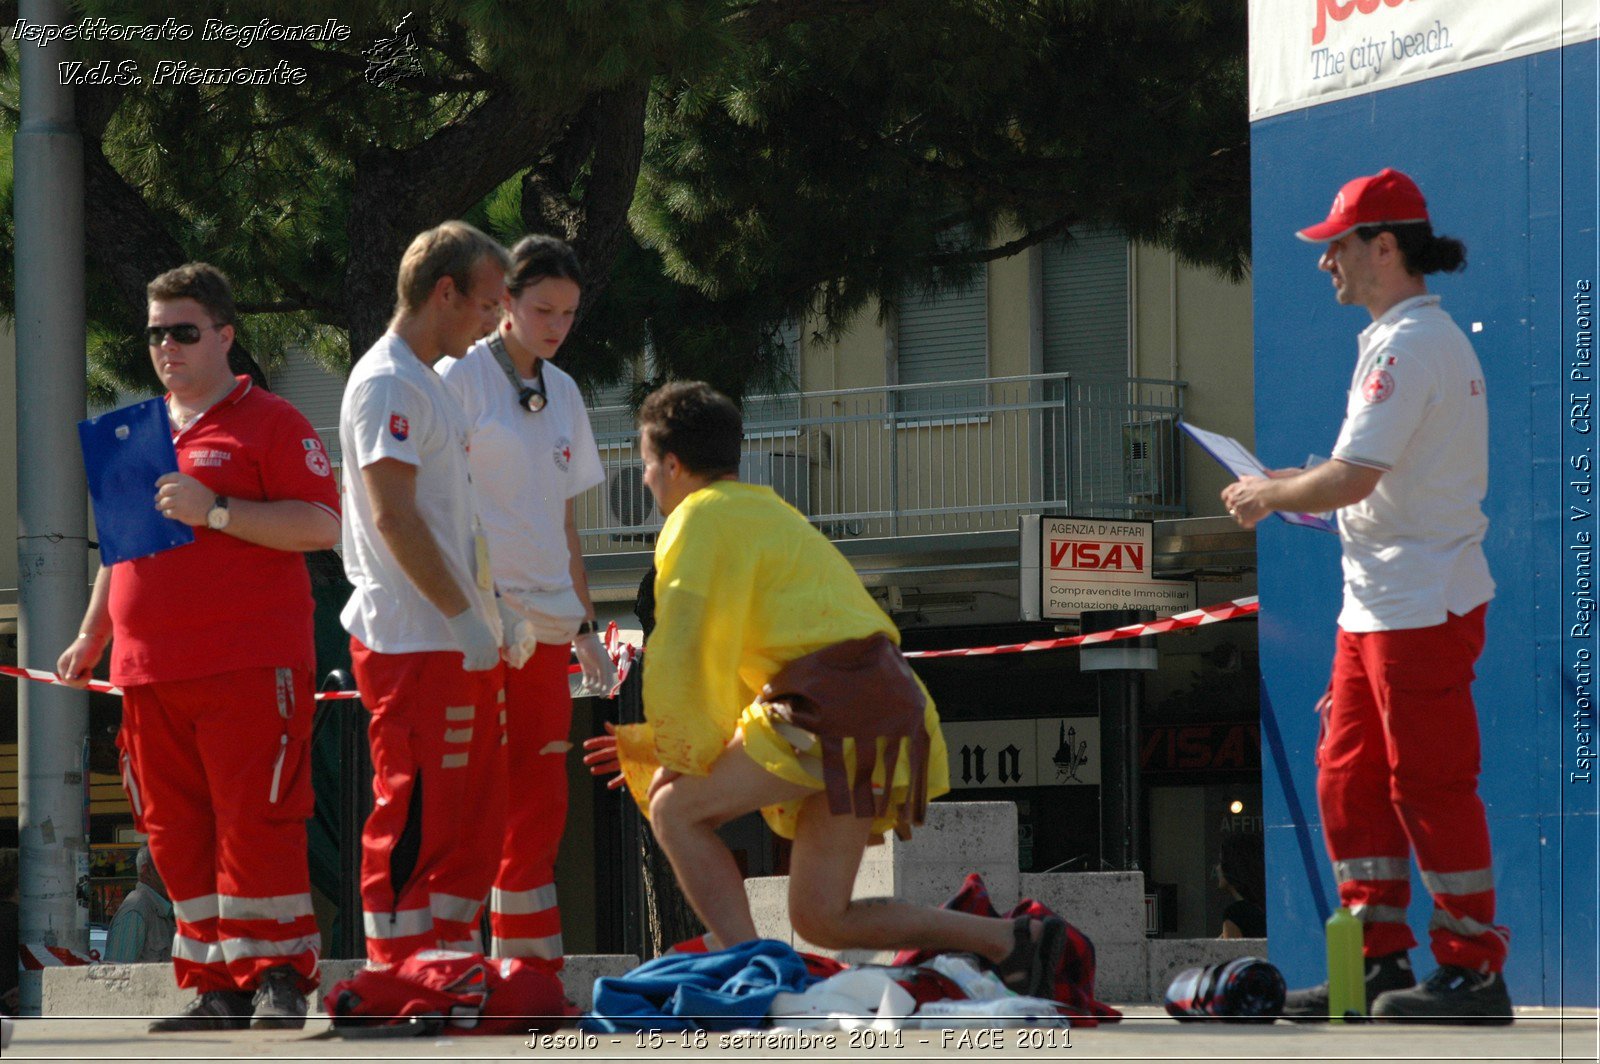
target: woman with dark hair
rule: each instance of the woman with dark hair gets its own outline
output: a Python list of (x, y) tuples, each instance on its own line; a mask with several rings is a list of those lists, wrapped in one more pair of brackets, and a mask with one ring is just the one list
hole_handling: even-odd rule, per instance
[(461, 359), (441, 358), (438, 371), (465, 408), (470, 426), (469, 464), (507, 637), (505, 703), (508, 781), (512, 791), (500, 869), (489, 901), (493, 952), (502, 957), (541, 957), (559, 967), (564, 952), (553, 869), (567, 810), (566, 755), (573, 708), (567, 668), (574, 650), (583, 666), (583, 694), (606, 695), (615, 682), (614, 670), (597, 633), (574, 514), (574, 497), (603, 481), (604, 472), (578, 385), (551, 362), (573, 326), (584, 280), (572, 248), (551, 236), (527, 236), (512, 249), (503, 320), (496, 331), (473, 345)]
[(1266, 917), (1262, 905), (1265, 887), (1261, 836), (1230, 832), (1221, 836), (1217, 876), (1218, 887), (1229, 893), (1233, 900), (1224, 911), (1221, 938), (1264, 938), (1266, 934)]

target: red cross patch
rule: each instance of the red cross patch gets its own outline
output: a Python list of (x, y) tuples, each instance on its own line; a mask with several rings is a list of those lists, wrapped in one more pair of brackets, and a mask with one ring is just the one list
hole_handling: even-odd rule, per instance
[(1371, 404), (1379, 403), (1390, 397), (1395, 389), (1395, 382), (1391, 374), (1381, 369), (1375, 369), (1368, 376), (1362, 386), (1362, 394), (1366, 401)]
[(408, 419), (397, 413), (392, 412), (389, 423), (389, 432), (396, 440), (405, 441), (409, 435), (409, 424)]

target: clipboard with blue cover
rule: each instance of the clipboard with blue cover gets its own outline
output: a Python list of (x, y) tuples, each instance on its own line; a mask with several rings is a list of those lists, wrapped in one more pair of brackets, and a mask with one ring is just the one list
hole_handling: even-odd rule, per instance
[[(1202, 449), (1237, 478), (1248, 476), (1267, 477), (1271, 474), (1261, 460), (1234, 438), (1211, 432), (1180, 420), (1179, 425)], [(1287, 523), (1338, 534), (1338, 526), (1330, 517), (1320, 514), (1279, 511), (1273, 513)]]
[(78, 422), (89, 492), (92, 500), (102, 564), (106, 566), (154, 554), (195, 541), (192, 527), (162, 515), (155, 507), (156, 480), (164, 474), (178, 471), (176, 453), (164, 401), (154, 398)]

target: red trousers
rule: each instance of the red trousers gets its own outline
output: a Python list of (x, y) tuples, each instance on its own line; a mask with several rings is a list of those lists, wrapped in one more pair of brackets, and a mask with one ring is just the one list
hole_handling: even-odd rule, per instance
[(173, 902), (176, 926), (172, 955), (178, 986), (198, 992), (254, 989), (267, 969), (285, 964), (295, 969), (302, 992), (316, 988), (321, 941), (311, 905), (305, 822), (313, 812), (309, 741), (315, 704), (309, 671), (256, 667), (196, 679), (129, 686), (124, 690), (122, 727), (118, 737), (125, 785), (138, 828), (148, 834), (151, 856)]
[(1450, 615), (1444, 624), (1428, 628), (1366, 633), (1339, 632), (1333, 672), (1332, 697), (1318, 749), (1318, 796), (1328, 851), (1333, 861), (1341, 902), (1364, 922), (1364, 953), (1371, 958), (1416, 945), (1405, 920), (1410, 897), (1410, 856), (1413, 852), (1435, 906), (1430, 928), (1433, 952), (1439, 963), (1497, 972), (1504, 964), (1510, 932), (1494, 924), (1494, 891), (1488, 823), (1477, 789), (1480, 761), (1478, 722), (1470, 691), (1474, 664), (1483, 646), (1485, 605), (1463, 616)]
[(542, 958), (559, 966), (564, 953), (554, 871), (568, 808), (567, 758), (572, 712), (568, 675), (570, 644), (541, 644), (522, 669), (506, 669), (507, 747), (508, 775), (516, 794), (509, 797), (505, 833), (498, 873), (490, 899), (490, 917), (494, 954), (499, 957)]
[(382, 655), (351, 639), (352, 665), (360, 695), (372, 715), (369, 731), (374, 773), (374, 807), (363, 830), (361, 889), (368, 961), (391, 965), (422, 949), (444, 948), (481, 953), (480, 919), (499, 859), (505, 808), (504, 698), (501, 667), (482, 672), (465, 672), (459, 651)]

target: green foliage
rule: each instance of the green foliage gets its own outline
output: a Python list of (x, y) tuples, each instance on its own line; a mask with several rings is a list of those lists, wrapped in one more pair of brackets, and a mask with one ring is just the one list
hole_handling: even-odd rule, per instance
[[(465, 216), (508, 243), (533, 226), (583, 241), (627, 212), (623, 238), (594, 252), (584, 318), (562, 358), (587, 388), (623, 381), (648, 341), (657, 375), (705, 377), (735, 396), (781, 384), (776, 330), (805, 319), (834, 334), (865, 308), (972, 278), (997, 242), (1019, 248), (1084, 223), (1105, 223), (1237, 276), (1248, 262), (1248, 193), (1244, 5), (1233, 0), (504, 0), (186, 4), (131, 0), (81, 0), (81, 14), (118, 22), (343, 22), (353, 31), (344, 44), (199, 42), (76, 46), (78, 59), (137, 59), (147, 85), (79, 89), (79, 118), (86, 140), (137, 193), (153, 231), (167, 234), (176, 255), (213, 261), (233, 277), (242, 310), (241, 341), (267, 363), (299, 344), (328, 366), (348, 365), (352, 324), (389, 308), (397, 239), (448, 216)], [(150, 385), (137, 292), (90, 248), (90, 349), (96, 391)], [(161, 59), (218, 67), (294, 65), (309, 72), (303, 85), (178, 87), (147, 84)], [(364, 52), (408, 15), (418, 66), (392, 85), (368, 82)], [(642, 137), (595, 125), (597, 93), (650, 84)], [(15, 45), (0, 64), (0, 197), (11, 197), (10, 135), (16, 128)], [(644, 156), (633, 203), (601, 204), (593, 195), (595, 177), (629, 161)], [(0, 230), (3, 301), (12, 299), (10, 210)], [(446, 177), (405, 183), (448, 150)], [(554, 193), (558, 206), (529, 198), (525, 178)], [(169, 264), (153, 254), (144, 277)]]
[(670, 276), (720, 301), (758, 292), (789, 314), (810, 307), (835, 329), (875, 298), (968, 281), (977, 258), (999, 233), (1061, 231), (1068, 224), (1101, 222), (1178, 251), (1185, 259), (1239, 274), (1247, 261), (1248, 219), (1242, 6), (1219, 19), (1207, 5), (1164, 3), (973, 3), (956, 0), (898, 0), (863, 20), (818, 20), (769, 38), (701, 78), (663, 87), (653, 101), (645, 172), (632, 220), (643, 241), (661, 253)]

